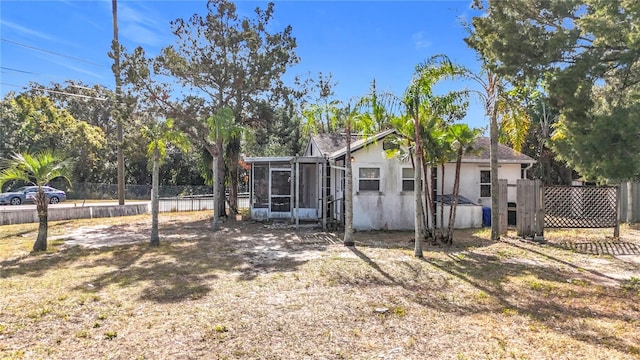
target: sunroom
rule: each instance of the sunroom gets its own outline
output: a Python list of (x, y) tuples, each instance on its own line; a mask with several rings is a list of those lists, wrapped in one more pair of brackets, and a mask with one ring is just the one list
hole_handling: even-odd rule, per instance
[(251, 165), (250, 205), (251, 218), (259, 220), (276, 219), (288, 219), (297, 225), (302, 221), (316, 221), (324, 218), (322, 208), (326, 208), (326, 194), (322, 188), (321, 179), (327, 176), (326, 171), (326, 160), (322, 157), (287, 156), (283, 157), (248, 157), (243, 160)]

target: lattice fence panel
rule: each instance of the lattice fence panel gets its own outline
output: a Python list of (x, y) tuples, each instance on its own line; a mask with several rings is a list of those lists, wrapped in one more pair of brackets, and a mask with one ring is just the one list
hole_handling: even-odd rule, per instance
[(545, 227), (550, 228), (604, 228), (617, 226), (617, 207), (616, 203), (617, 187), (561, 186), (544, 187), (544, 208), (545, 212), (544, 219)]

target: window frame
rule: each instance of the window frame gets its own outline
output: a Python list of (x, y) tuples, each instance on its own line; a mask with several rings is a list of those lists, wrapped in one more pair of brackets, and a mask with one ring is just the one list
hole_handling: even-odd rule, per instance
[[(479, 191), (480, 189), (480, 198), (490, 198), (491, 196), (491, 170), (482, 170), (481, 168), (480, 173), (480, 177), (479, 182), (480, 186)], [(483, 182), (483, 172), (487, 172), (488, 173), (489, 181), (487, 182)], [(488, 196), (483, 196), (483, 187), (488, 187)]]
[[(412, 194), (415, 190), (415, 169), (412, 167), (401, 167), (400, 176), (401, 180), (400, 182), (401, 192), (403, 193), (407, 192), (407, 193), (411, 192)], [(408, 169), (412, 170), (412, 173), (411, 177), (405, 177), (404, 174), (404, 169)], [(412, 189), (408, 190), (404, 187), (405, 181), (411, 181), (412, 187)]]
[[(357, 171), (358, 179), (358, 192), (364, 192), (377, 193), (381, 192), (382, 187), (381, 174), (381, 170), (382, 170), (380, 166), (375, 166), (366, 166), (358, 167)], [(377, 178), (363, 178), (360, 171), (364, 169), (373, 169), (377, 170)], [(373, 182), (377, 181), (378, 185), (378, 189), (362, 189), (362, 181), (366, 181)]]

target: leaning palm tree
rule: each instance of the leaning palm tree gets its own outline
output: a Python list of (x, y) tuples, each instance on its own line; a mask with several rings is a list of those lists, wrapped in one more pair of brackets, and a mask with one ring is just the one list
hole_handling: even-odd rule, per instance
[(150, 242), (151, 246), (159, 246), (158, 216), (159, 214), (159, 168), (166, 157), (166, 149), (169, 143), (177, 147), (185, 152), (188, 146), (188, 141), (184, 133), (178, 131), (173, 128), (173, 119), (167, 119), (166, 121), (157, 123), (152, 127), (143, 127), (143, 134), (147, 136), (151, 140), (147, 148), (147, 153), (152, 162), (152, 218), (152, 226)]
[(54, 179), (58, 178), (62, 178), (69, 182), (69, 178), (71, 171), (71, 160), (62, 158), (49, 151), (44, 151), (36, 154), (24, 153), (12, 155), (10, 159), (5, 159), (0, 166), (0, 189), (6, 181), (22, 181), (37, 186), (38, 189), (34, 197), (34, 201), (36, 205), (39, 222), (38, 235), (33, 247), (33, 252), (43, 251), (47, 251), (48, 213), (48, 204), (49, 200), (43, 190), (42, 187)]
[(449, 126), (447, 130), (453, 140), (452, 147), (456, 154), (456, 162), (454, 184), (452, 197), (450, 205), (449, 220), (445, 242), (449, 245), (451, 245), (453, 241), (453, 228), (455, 221), (459, 193), (461, 165), (463, 154), (474, 151), (473, 145), (476, 139), (481, 133), (481, 129), (472, 129), (466, 124), (459, 123)]

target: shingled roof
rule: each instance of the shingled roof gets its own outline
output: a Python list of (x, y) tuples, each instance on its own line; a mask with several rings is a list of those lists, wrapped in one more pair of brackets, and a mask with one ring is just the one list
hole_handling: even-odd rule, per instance
[[(321, 151), (323, 155), (334, 157), (342, 155), (346, 150), (346, 134), (343, 133), (339, 134), (319, 134), (312, 136), (312, 139)], [(490, 139), (486, 137), (478, 137), (473, 146), (477, 151), (464, 155), (462, 161), (465, 162), (488, 162), (490, 159)], [(528, 156), (514, 150), (506, 145), (498, 144), (498, 161), (504, 163), (535, 163), (535, 160)], [(365, 137), (356, 135), (352, 135), (352, 151), (356, 151), (366, 143), (379, 140), (394, 132), (394, 130), (388, 130), (373, 136)]]
[[(323, 134), (312, 135), (312, 140), (320, 150), (323, 155), (329, 155), (334, 152), (341, 149), (346, 147), (346, 140), (347, 138), (346, 133), (323, 133)], [(360, 139), (360, 136), (352, 134), (352, 143)]]
[[(490, 158), (490, 139), (486, 137), (478, 137), (473, 146), (476, 151), (464, 155), (462, 161), (465, 162), (487, 162)], [(498, 158), (499, 162), (526, 163), (535, 163), (535, 160), (528, 156), (514, 150), (506, 145), (498, 144)]]

